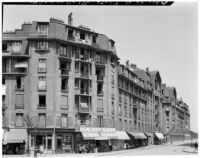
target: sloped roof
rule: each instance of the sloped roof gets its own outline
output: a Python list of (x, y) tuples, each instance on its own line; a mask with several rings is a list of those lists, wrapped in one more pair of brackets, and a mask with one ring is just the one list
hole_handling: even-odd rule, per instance
[(155, 84), (155, 80), (157, 76), (158, 77), (162, 83), (161, 77), (159, 71), (150, 71), (149, 74), (150, 72), (150, 77), (151, 83), (154, 88)]

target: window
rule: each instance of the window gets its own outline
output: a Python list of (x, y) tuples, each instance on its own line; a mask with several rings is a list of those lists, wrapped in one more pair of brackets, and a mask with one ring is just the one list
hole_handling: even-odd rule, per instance
[(99, 95), (103, 95), (103, 83), (97, 83), (97, 94)]
[(20, 76), (17, 76), (16, 79), (16, 89), (23, 89), (24, 85), (24, 78)]
[(125, 113), (125, 117), (127, 117), (127, 106), (125, 106), (124, 109)]
[(68, 39), (74, 40), (72, 39), (74, 39), (73, 30), (73, 29), (68, 28)]
[(61, 98), (61, 108), (68, 108), (68, 96), (62, 95)]
[(81, 32), (80, 33), (80, 39), (85, 40), (85, 33)]
[(2, 76), (2, 85), (5, 85), (5, 78), (6, 77)]
[(115, 128), (115, 120), (113, 116), (112, 119), (112, 127)]
[(97, 105), (97, 109), (98, 111), (102, 111), (103, 109), (103, 100), (102, 99), (98, 99)]
[(114, 105), (114, 101), (112, 101), (112, 111), (114, 114), (115, 110)]
[(40, 76), (39, 79), (38, 86), (39, 90), (46, 90), (46, 77), (42, 76)]
[(47, 35), (48, 33), (48, 28), (49, 28), (48, 24), (38, 24), (37, 26), (37, 30), (39, 34)]
[(62, 114), (61, 117), (61, 126), (64, 127), (68, 127), (68, 122), (67, 124), (68, 120), (67, 122), (68, 118), (68, 115), (66, 114)]
[(21, 42), (13, 42), (12, 45), (12, 52), (16, 53), (20, 53), (21, 51)]
[(97, 126), (99, 127), (103, 127), (103, 116), (98, 116), (97, 119)]
[(16, 98), (14, 99), (16, 99), (16, 103), (15, 108), (18, 109), (23, 109), (24, 107), (24, 94), (16, 94)]
[(97, 53), (96, 52), (95, 60), (96, 58), (96, 62), (101, 62), (101, 54)]
[(98, 37), (94, 36), (92, 38), (92, 43), (95, 44), (96, 44), (96, 40), (97, 38)]
[(46, 64), (46, 59), (39, 59), (38, 72), (46, 72), (46, 67), (47, 69)]
[(5, 52), (9, 51), (8, 48), (8, 44), (7, 43), (3, 43), (2, 46), (2, 51)]
[(80, 124), (85, 125), (86, 123), (86, 115), (82, 114), (80, 114)]
[(114, 73), (112, 71), (111, 78), (111, 83), (114, 84)]
[(119, 103), (119, 115), (122, 115), (121, 103), (120, 105)]
[(23, 127), (24, 126), (23, 121), (23, 114), (21, 113), (17, 113), (16, 116), (16, 127)]
[(68, 79), (66, 78), (61, 78), (61, 90), (65, 90), (64, 91), (68, 90)]
[(46, 96), (44, 95), (39, 95), (39, 106), (37, 107), (42, 108), (46, 108)]
[(40, 50), (48, 50), (48, 42), (40, 41), (41, 42), (37, 42), (37, 49)]
[(122, 119), (119, 119), (119, 130), (122, 130)]
[(46, 125), (46, 114), (42, 113), (40, 113), (39, 116), (39, 126), (41, 127), (45, 127)]

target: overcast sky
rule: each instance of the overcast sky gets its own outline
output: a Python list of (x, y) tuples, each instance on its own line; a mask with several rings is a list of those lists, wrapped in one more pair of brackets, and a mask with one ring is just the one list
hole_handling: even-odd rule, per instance
[(67, 21), (68, 13), (73, 12), (74, 26), (84, 25), (87, 26), (99, 33), (105, 34), (116, 42), (117, 53), (120, 58), (123, 65), (128, 58), (131, 63), (137, 64), (138, 67), (144, 69), (148, 67), (152, 70), (159, 70), (163, 83), (165, 83), (169, 86), (175, 86), (177, 91), (178, 97), (182, 97), (185, 102), (189, 105), (191, 114), (191, 129), (198, 132), (198, 87), (198, 52), (197, 48), (198, 44), (197, 37), (198, 34), (197, 29), (197, 3), (193, 2), (176, 2), (171, 6), (167, 7), (127, 6), (48, 6), (27, 5), (25, 6), (17, 5), (4, 6), (3, 17), (3, 30), (13, 30), (16, 28), (21, 28), (21, 24), (24, 22), (41, 21), (49, 21), (50, 16), (64, 20), (65, 24)]

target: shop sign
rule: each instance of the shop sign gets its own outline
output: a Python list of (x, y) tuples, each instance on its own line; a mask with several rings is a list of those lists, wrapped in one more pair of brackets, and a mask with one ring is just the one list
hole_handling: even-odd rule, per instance
[(101, 132), (110, 133), (115, 132), (115, 128), (102, 128), (88, 127), (80, 127), (80, 132)]

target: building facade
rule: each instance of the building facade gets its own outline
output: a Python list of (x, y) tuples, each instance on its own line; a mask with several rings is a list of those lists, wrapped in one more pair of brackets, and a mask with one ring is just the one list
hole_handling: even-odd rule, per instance
[[(157, 132), (169, 133), (171, 128), (178, 133), (186, 133), (190, 127), (189, 125), (190, 117), (188, 106), (182, 102), (178, 104), (162, 101), (161, 80), (159, 72), (139, 69), (133, 64), (126, 63), (126, 65), (120, 64), (115, 48), (115, 42), (105, 35), (97, 33), (89, 28), (81, 26), (77, 27), (73, 26), (73, 22), (70, 15), (67, 24), (60, 20), (52, 18), (47, 22), (35, 22), (23, 24), (21, 29), (17, 29), (13, 32), (7, 32), (3, 33), (2, 51), (2, 81), (5, 91), (2, 98), (3, 104), (7, 107), (3, 115), (3, 128), (17, 131), (23, 133), (27, 131), (28, 135), (24, 138), (26, 142), (31, 148), (37, 145), (43, 145), (46, 150), (70, 152), (74, 152), (80, 142), (80, 138), (81, 128), (111, 128), (117, 131), (125, 131), (135, 133), (145, 133), (149, 139), (150, 144), (153, 144), (152, 133)], [(33, 126), (29, 127), (23, 118), (29, 116)], [(173, 96), (176, 101), (176, 95), (169, 88), (169, 94)], [(171, 106), (169, 115), (166, 115), (166, 108)], [(170, 117), (168, 123), (166, 123), (166, 117)], [(165, 87), (163, 91), (168, 91)], [(175, 119), (175, 124), (171, 123)], [(168, 97), (163, 93), (164, 97)], [(124, 141), (120, 147), (122, 148)]]

